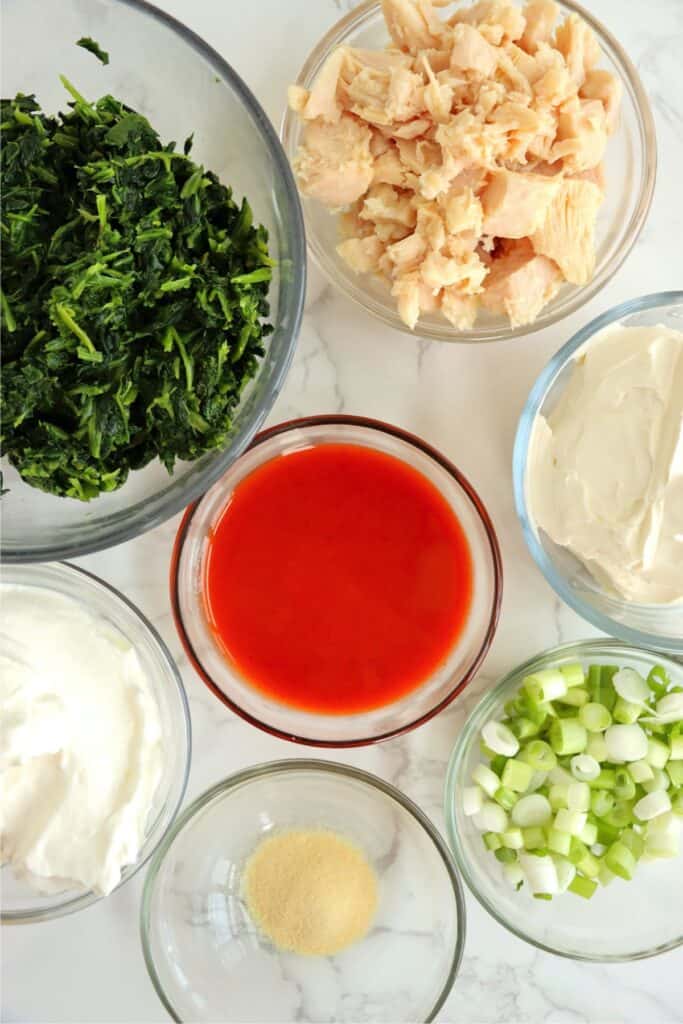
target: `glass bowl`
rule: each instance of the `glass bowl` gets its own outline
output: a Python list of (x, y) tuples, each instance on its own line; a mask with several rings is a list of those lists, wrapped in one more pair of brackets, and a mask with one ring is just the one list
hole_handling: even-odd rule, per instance
[[(180, 675), (164, 643), (152, 625), (126, 597), (96, 576), (67, 563), (54, 563), (40, 565), (2, 566), (2, 583), (50, 589), (87, 605), (88, 610), (110, 623), (134, 645), (158, 705), (166, 748), (163, 772), (149, 816), (145, 840), (135, 863), (125, 866), (117, 889), (133, 876), (154, 852), (174, 820), (184, 797), (190, 767), (191, 731), (189, 708)], [(3, 924), (23, 924), (54, 919), (85, 908), (103, 898), (94, 892), (70, 890), (50, 895), (34, 894), (26, 884), (15, 879), (8, 865), (0, 871), (1, 906), (0, 919)]]
[(474, 896), (497, 921), (520, 938), (545, 951), (577, 960), (617, 962), (645, 958), (683, 945), (683, 887), (681, 883), (682, 857), (639, 864), (633, 880), (627, 884), (618, 879), (608, 887), (599, 887), (590, 901), (567, 893), (548, 902), (532, 898), (525, 886), (517, 893), (502, 877), (498, 861), (484, 848), (479, 831), (463, 812), (463, 789), (470, 784), (472, 769), (482, 760), (479, 747), (481, 727), (489, 720), (503, 717), (503, 705), (520, 688), (523, 677), (541, 669), (580, 661), (584, 664), (614, 664), (631, 667), (646, 675), (655, 663), (664, 665), (674, 685), (683, 686), (683, 666), (655, 653), (638, 650), (619, 641), (593, 640), (566, 644), (544, 652), (513, 670), (486, 694), (468, 718), (454, 748), (448, 768), (445, 789), (445, 813), (448, 838), (458, 866)]
[(574, 359), (595, 334), (617, 320), (628, 326), (663, 325), (683, 332), (683, 291), (649, 295), (620, 304), (593, 320), (560, 349), (538, 377), (530, 393), (520, 419), (514, 446), (513, 475), (515, 502), (527, 545), (539, 568), (559, 596), (582, 617), (604, 632), (635, 644), (678, 654), (683, 653), (683, 603), (664, 605), (635, 604), (607, 591), (567, 549), (554, 543), (533, 522), (529, 509), (526, 476), (529, 447), (536, 416), (551, 413), (572, 373)]
[[(435, 715), (455, 698), (474, 676), (491, 643), (497, 624), (502, 593), (502, 565), (495, 531), (481, 500), (464, 476), (437, 451), (418, 438), (378, 421), (348, 416), (320, 416), (283, 423), (258, 435), (250, 449), (202, 499), (188, 510), (178, 531), (171, 567), (171, 600), (177, 627), (188, 657), (206, 684), (221, 701), (252, 724), (281, 738), (320, 747), (356, 746), (376, 742), (412, 729)], [(473, 595), (470, 613), (460, 637), (446, 659), (422, 685), (395, 702), (368, 712), (338, 715), (307, 712), (276, 701), (243, 679), (224, 654), (208, 621), (203, 595), (206, 558), (211, 532), (236, 486), (254, 469), (272, 458), (316, 445), (343, 443), (367, 446), (405, 461), (435, 485), (457, 515), (467, 538), (473, 562)]]
[[(209, 487), (248, 444), (271, 407), (281, 387), (295, 347), (304, 298), (306, 256), (301, 209), (292, 175), (276, 134), (261, 107), (231, 67), (199, 37), (164, 12), (141, 0), (52, 0), (14, 0), (3, 7), (2, 96), (13, 96), (16, 92), (35, 93), (47, 112), (65, 108), (68, 97), (57, 76), (64, 73), (84, 95), (95, 98), (109, 92), (148, 116), (163, 140), (181, 142), (194, 131), (193, 157), (233, 187), (236, 199), (247, 195), (256, 219), (269, 230), (271, 255), (275, 261), (270, 298), (273, 333), (267, 340), (267, 352), (235, 415), (232, 433), (226, 446), (192, 462), (179, 463), (171, 476), (157, 460), (131, 475), (123, 487), (87, 503), (47, 494), (27, 485), (3, 458), (4, 481), (2, 555), (5, 561), (22, 562), (71, 558), (125, 541), (167, 520)], [(82, 36), (93, 36), (111, 55), (107, 68), (74, 43)], [(24, 41), (31, 37), (31, 60), (26, 60)]]
[[(175, 1021), (264, 1022), (311, 1021), (368, 1022), (432, 1021), (455, 981), (465, 940), (465, 908), (461, 887), (448, 849), (431, 822), (416, 805), (392, 786), (374, 776), (342, 764), (309, 760), (288, 760), (254, 766), (232, 776), (205, 792), (182, 814), (153, 859), (145, 882), (141, 914), (142, 943), (147, 968), (156, 990), (167, 1011)], [(256, 844), (275, 832), (293, 828), (324, 828), (340, 834), (361, 848), (379, 877), (379, 907), (371, 929), (365, 938), (332, 957), (302, 956), (277, 950), (256, 928), (242, 898), (242, 868)]]
[[(624, 85), (620, 124), (615, 134), (610, 138), (605, 161), (607, 187), (605, 200), (599, 212), (596, 233), (596, 268), (590, 283), (581, 287), (565, 284), (532, 324), (512, 328), (505, 318), (481, 312), (473, 329), (458, 331), (437, 313), (421, 315), (414, 333), (401, 321), (387, 286), (370, 275), (356, 275), (335, 251), (339, 240), (337, 217), (316, 200), (301, 196), (309, 251), (324, 273), (344, 294), (387, 325), (419, 337), (452, 342), (479, 342), (512, 339), (543, 329), (578, 310), (602, 289), (627, 257), (647, 217), (653, 193), (657, 162), (655, 127), (647, 96), (634, 65), (613, 35), (583, 7), (571, 0), (558, 0), (561, 14), (577, 13), (591, 26), (600, 43), (603, 55), (601, 66), (617, 75)], [(366, 0), (335, 24), (317, 44), (305, 62), (295, 84), (309, 89), (328, 56), (339, 45), (374, 49), (383, 48), (389, 40), (379, 0)], [(290, 161), (294, 160), (301, 141), (303, 127), (296, 114), (287, 109), (281, 127), (281, 138)]]

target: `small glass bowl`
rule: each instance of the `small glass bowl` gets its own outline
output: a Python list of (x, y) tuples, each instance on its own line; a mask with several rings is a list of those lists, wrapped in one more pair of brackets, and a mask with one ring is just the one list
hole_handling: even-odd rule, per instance
[[(491, 643), (497, 624), (502, 593), (502, 564), (494, 528), (478, 495), (458, 470), (427, 443), (395, 427), (373, 420), (349, 416), (319, 416), (290, 421), (259, 434), (250, 448), (199, 502), (187, 509), (176, 538), (171, 567), (171, 599), (176, 625), (189, 659), (208, 687), (221, 701), (252, 724), (283, 739), (320, 747), (357, 746), (377, 742), (414, 728), (435, 715), (455, 698), (473, 678)], [(203, 595), (206, 560), (211, 532), (236, 486), (258, 466), (276, 457), (316, 445), (341, 443), (367, 446), (405, 461), (437, 487), (460, 521), (468, 541), (473, 562), (473, 592), (471, 610), (463, 631), (448, 657), (422, 685), (394, 703), (364, 713), (332, 715), (309, 712), (288, 706), (261, 692), (241, 676), (224, 654), (208, 621)]]
[[(191, 746), (191, 728), (188, 704), (180, 675), (164, 643), (153, 626), (125, 596), (94, 575), (68, 563), (53, 563), (19, 566), (3, 566), (2, 583), (48, 589), (85, 604), (89, 612), (111, 623), (135, 648), (158, 705), (166, 750), (162, 776), (149, 815), (146, 836), (135, 863), (125, 866), (117, 889), (132, 877), (154, 852), (173, 822), (182, 802), (189, 774)], [(48, 895), (33, 893), (27, 884), (14, 878), (11, 866), (2, 867), (0, 887), (2, 892), (0, 920), (5, 924), (24, 924), (50, 920), (81, 910), (104, 898), (94, 892), (70, 890)]]
[[(457, 974), (465, 938), (465, 909), (462, 891), (448, 848), (424, 813), (398, 790), (374, 776), (342, 764), (302, 759), (262, 764), (237, 773), (205, 792), (181, 815), (155, 855), (146, 878), (141, 909), (141, 937), (147, 969), (161, 1002), (175, 1021), (278, 1021), (330, 1021), (378, 1024), (432, 1020), (447, 997)], [(278, 830), (323, 828), (340, 834), (361, 848), (379, 877), (379, 908), (368, 936), (333, 957), (308, 957), (279, 951), (259, 932), (244, 905), (241, 870), (257, 844)]]
[(527, 483), (528, 452), (536, 417), (550, 414), (572, 374), (574, 361), (582, 347), (589, 344), (594, 335), (616, 321), (628, 326), (649, 326), (661, 324), (683, 332), (683, 291), (658, 293), (628, 301), (611, 309), (592, 321), (565, 344), (541, 372), (530, 393), (520, 419), (514, 446), (513, 463), (513, 481), (516, 507), (527, 545), (540, 570), (560, 597), (582, 617), (604, 632), (634, 644), (678, 654), (683, 654), (683, 602), (666, 605), (639, 604), (627, 601), (615, 594), (607, 591), (567, 549), (556, 544), (538, 529), (531, 516), (528, 500)]
[[(302, 214), (294, 179), (274, 128), (250, 90), (225, 60), (186, 26), (145, 0), (51, 0), (24, 0), (3, 6), (2, 43), (2, 96), (34, 93), (48, 114), (65, 109), (70, 98), (58, 78), (61, 72), (89, 99), (110, 93), (146, 115), (165, 143), (173, 139), (182, 148), (183, 140), (194, 134), (192, 157), (232, 187), (238, 203), (246, 195), (257, 221), (269, 230), (269, 251), (274, 263), (269, 298), (274, 333), (266, 340), (266, 352), (236, 411), (230, 435), (221, 449), (209, 451), (194, 462), (177, 462), (171, 475), (157, 459), (130, 474), (124, 485), (87, 503), (46, 493), (25, 483), (6, 457), (1, 461), (7, 493), (2, 497), (3, 527), (0, 546), (4, 562), (30, 562), (72, 558), (126, 541), (166, 521), (203, 493), (247, 446), (272, 406), (283, 384), (295, 348), (305, 295), (306, 253)], [(82, 36), (95, 38), (112, 56), (107, 68), (74, 43)], [(26, 60), (25, 40), (31, 38), (31, 60)]]
[(599, 887), (589, 901), (569, 893), (545, 901), (533, 899), (526, 886), (515, 892), (502, 876), (500, 864), (482, 843), (481, 833), (463, 812), (463, 789), (471, 784), (471, 772), (482, 759), (479, 746), (481, 729), (487, 721), (504, 717), (503, 705), (519, 690), (523, 677), (539, 670), (575, 662), (629, 666), (646, 675), (654, 664), (664, 665), (674, 685), (683, 686), (683, 666), (656, 653), (638, 650), (619, 641), (595, 640), (571, 643), (550, 649), (514, 669), (486, 694), (468, 718), (454, 748), (448, 767), (445, 789), (445, 815), (448, 838), (458, 866), (473, 895), (497, 921), (520, 938), (545, 951), (576, 960), (614, 962), (643, 959), (683, 945), (683, 912), (682, 857), (639, 864), (630, 884), (617, 879), (607, 887)]
[[(542, 330), (577, 310), (595, 296), (613, 276), (628, 255), (646, 219), (653, 195), (657, 158), (655, 127), (647, 96), (636, 69), (616, 38), (587, 10), (572, 0), (557, 0), (561, 15), (578, 14), (596, 34), (603, 54), (601, 66), (615, 74), (624, 85), (619, 127), (609, 140), (605, 161), (607, 189), (596, 227), (596, 267), (591, 281), (582, 288), (566, 283), (533, 323), (512, 329), (506, 318), (481, 311), (473, 329), (458, 331), (438, 313), (422, 314), (413, 333), (401, 320), (385, 283), (369, 274), (355, 274), (336, 252), (340, 240), (337, 215), (330, 212), (322, 203), (301, 195), (309, 252), (328, 278), (348, 297), (385, 324), (420, 337), (452, 342), (477, 342), (506, 340)], [(340, 45), (382, 50), (389, 40), (379, 0), (366, 0), (335, 24), (314, 48), (300, 71), (296, 84), (309, 89), (331, 52)], [(291, 163), (296, 157), (302, 138), (302, 123), (294, 111), (286, 110), (281, 127), (281, 139)]]

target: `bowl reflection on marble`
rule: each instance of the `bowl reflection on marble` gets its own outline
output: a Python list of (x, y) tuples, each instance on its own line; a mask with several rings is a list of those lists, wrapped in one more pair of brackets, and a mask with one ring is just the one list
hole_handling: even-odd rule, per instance
[[(413, 333), (401, 320), (386, 283), (371, 274), (356, 274), (336, 252), (340, 236), (337, 216), (316, 200), (302, 195), (308, 250), (329, 280), (349, 298), (390, 327), (421, 337), (450, 342), (479, 342), (505, 340), (526, 335), (549, 326), (581, 308), (605, 286), (625, 260), (640, 233), (649, 210), (655, 183), (657, 155), (654, 122), (648, 100), (637, 70), (617, 40), (592, 14), (573, 0), (557, 0), (561, 15), (578, 14), (595, 33), (602, 51), (600, 66), (614, 74), (624, 86), (619, 127), (609, 141), (605, 159), (606, 193), (596, 226), (596, 265), (592, 279), (584, 286), (565, 284), (533, 323), (512, 328), (507, 319), (481, 310), (474, 328), (458, 331), (439, 313), (422, 314)], [(380, 0), (365, 0), (334, 25), (313, 49), (304, 64), (295, 84), (309, 89), (332, 51), (340, 45), (382, 50), (389, 40)], [(280, 133), (289, 161), (294, 160), (302, 140), (302, 122), (291, 110), (286, 111)], [(458, 1), (446, 5), (451, 10), (458, 6)]]
[(523, 530), (526, 543), (538, 567), (559, 596), (581, 616), (602, 631), (630, 643), (683, 656), (683, 603), (661, 604), (641, 604), (627, 600), (603, 586), (567, 548), (552, 541), (536, 524), (531, 513), (528, 482), (529, 452), (533, 433), (538, 417), (551, 415), (572, 376), (576, 357), (595, 335), (614, 324), (630, 327), (652, 327), (660, 324), (673, 330), (683, 331), (683, 290), (652, 294), (627, 301), (603, 313), (577, 332), (556, 354), (543, 370), (534, 384), (521, 415), (515, 440), (513, 459), (513, 479), (516, 508)]
[[(381, 741), (417, 727), (441, 711), (467, 687), (487, 653), (497, 626), (502, 595), (502, 565), (495, 529), (479, 496), (460, 472), (444, 456), (417, 437), (385, 423), (361, 417), (334, 415), (303, 418), (278, 425), (259, 434), (249, 449), (203, 497), (187, 511), (177, 535), (170, 575), (171, 597), (176, 626), (191, 663), (214, 695), (251, 724), (289, 741), (324, 747), (352, 747)], [(280, 702), (245, 679), (220, 646), (205, 610), (204, 593), (207, 560), (212, 532), (236, 487), (255, 469), (269, 460), (316, 445), (344, 444), (365, 446), (400, 460), (424, 476), (440, 492), (458, 520), (466, 536), (472, 562), (472, 596), (468, 615), (460, 635), (435, 670), (405, 696), (367, 712), (336, 714), (305, 710)]]
[(617, 878), (607, 887), (600, 886), (589, 901), (568, 892), (547, 901), (534, 899), (526, 886), (516, 892), (503, 877), (500, 863), (483, 845), (481, 833), (463, 811), (463, 790), (471, 784), (472, 771), (481, 760), (480, 737), (482, 727), (488, 720), (504, 718), (504, 705), (520, 688), (523, 677), (541, 669), (574, 663), (628, 666), (646, 676), (654, 664), (663, 664), (674, 686), (683, 686), (683, 665), (653, 652), (636, 649), (616, 640), (598, 639), (566, 644), (550, 649), (514, 669), (486, 694), (469, 717), (457, 741), (449, 763), (445, 789), (445, 814), (448, 837), (458, 866), (473, 895), (496, 920), (520, 938), (545, 951), (576, 960), (611, 962), (636, 960), (683, 946), (683, 857), (639, 864), (631, 883)]
[[(374, 776), (342, 764), (304, 759), (267, 763), (237, 773), (204, 793), (182, 814), (153, 859), (145, 884), (141, 914), (143, 952), (150, 977), (167, 1011), (175, 1021), (251, 1022), (330, 1021), (374, 1024), (431, 1021), (448, 995), (458, 971), (465, 937), (465, 910), (461, 887), (448, 849), (427, 816), (398, 790)], [(379, 879), (379, 906), (366, 938), (331, 957), (302, 956), (277, 950), (259, 931), (247, 911), (242, 894), (242, 874), (245, 861), (260, 841), (278, 831), (293, 828), (322, 828), (336, 832), (361, 847)]]
[[(163, 141), (174, 140), (179, 147), (193, 133), (193, 159), (215, 172), (233, 191), (238, 202), (246, 195), (255, 216), (269, 231), (269, 250), (274, 262), (269, 298), (274, 329), (256, 375), (244, 392), (225, 445), (191, 462), (178, 462), (170, 475), (157, 459), (130, 474), (124, 486), (86, 503), (52, 495), (25, 484), (5, 457), (1, 463), (4, 476), (2, 556), (5, 561), (24, 562), (72, 558), (126, 541), (170, 518), (207, 489), (247, 446), (281, 389), (295, 346), (305, 296), (306, 254), (302, 216), (294, 180), (276, 133), (256, 99), (225, 60), (193, 32), (145, 0), (18, 0), (3, 6), (2, 59), (3, 96), (33, 92), (48, 114), (66, 108), (69, 97), (58, 77), (62, 73), (89, 99), (110, 93), (147, 116)], [(82, 36), (93, 36), (111, 55), (107, 68), (74, 43)], [(31, 38), (30, 61), (24, 43)]]

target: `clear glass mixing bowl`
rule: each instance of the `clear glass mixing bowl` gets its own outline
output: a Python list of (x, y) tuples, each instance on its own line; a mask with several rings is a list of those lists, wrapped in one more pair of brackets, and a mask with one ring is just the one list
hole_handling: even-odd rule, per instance
[[(199, 501), (189, 508), (178, 531), (171, 567), (171, 600), (177, 628), (189, 660), (214, 695), (248, 722), (281, 738), (313, 746), (332, 747), (356, 746), (380, 741), (417, 727), (441, 711), (470, 683), (490, 646), (497, 626), (502, 595), (502, 565), (495, 529), (483, 504), (471, 485), (447, 459), (420, 439), (386, 423), (354, 416), (321, 416), (301, 419), (278, 425), (259, 434), (250, 448)], [(209, 622), (204, 597), (206, 561), (212, 530), (240, 482), (255, 468), (273, 458), (316, 445), (345, 444), (365, 446), (402, 460), (423, 475), (441, 494), (458, 518), (467, 539), (473, 566), (473, 588), (470, 610), (462, 633), (437, 668), (418, 687), (400, 699), (370, 711), (337, 715), (307, 711), (281, 703), (246, 680), (224, 653)]]
[[(143, 952), (150, 977), (165, 1008), (175, 1021), (251, 1022), (330, 1021), (369, 1024), (432, 1021), (455, 982), (465, 940), (465, 909), (461, 886), (446, 845), (424, 813), (398, 790), (371, 774), (340, 764), (310, 760), (289, 760), (254, 766), (212, 787), (185, 810), (154, 857), (145, 882), (141, 914)], [(280, 829), (330, 829), (359, 846), (379, 876), (379, 904), (375, 919), (366, 937), (332, 957), (304, 956), (279, 951), (256, 927), (242, 898), (243, 865), (258, 843)]]
[(534, 522), (528, 503), (527, 475), (529, 446), (537, 416), (551, 414), (573, 371), (573, 364), (581, 349), (600, 331), (612, 323), (619, 322), (626, 326), (652, 326), (660, 324), (683, 333), (683, 291), (659, 293), (631, 300), (612, 308), (592, 321), (574, 335), (556, 354), (541, 373), (532, 388), (519, 421), (513, 455), (513, 481), (516, 507), (527, 545), (536, 563), (557, 594), (582, 617), (604, 632), (635, 644), (681, 655), (683, 651), (683, 603), (651, 605), (627, 601), (604, 587), (570, 551), (552, 541)]
[[(624, 87), (619, 127), (609, 141), (605, 162), (606, 197), (599, 213), (596, 234), (596, 268), (590, 283), (581, 287), (565, 284), (532, 324), (511, 328), (506, 318), (481, 312), (474, 328), (459, 332), (438, 313), (422, 314), (414, 333), (418, 337), (454, 342), (476, 342), (505, 340), (542, 330), (580, 308), (602, 289), (626, 259), (647, 217), (653, 193), (657, 160), (655, 127), (647, 96), (635, 67), (615, 37), (590, 12), (572, 0), (558, 0), (561, 16), (578, 13), (594, 31), (603, 52), (600, 66), (618, 76)], [(316, 200), (302, 196), (309, 252), (332, 283), (357, 304), (389, 326), (412, 334), (397, 314), (394, 300), (383, 282), (369, 274), (355, 274), (335, 250), (340, 239), (337, 216)], [(309, 89), (331, 52), (340, 45), (382, 50), (389, 40), (379, 0), (366, 0), (337, 22), (312, 50), (298, 75), (297, 84)], [(291, 110), (286, 111), (280, 133), (290, 161), (294, 159), (302, 138), (302, 123)], [(465, 3), (461, 1), (446, 6), (446, 15)]]
[[(210, 486), (245, 448), (271, 407), (282, 385), (295, 346), (305, 291), (306, 250), (300, 205), (290, 169), (275, 132), (259, 104), (232, 68), (198, 36), (168, 15), (141, 0), (7, 0), (2, 10), (2, 96), (13, 96), (16, 92), (35, 93), (46, 112), (65, 108), (68, 97), (58, 79), (61, 72), (86, 96), (96, 98), (109, 92), (146, 115), (163, 140), (181, 142), (194, 132), (193, 157), (233, 187), (236, 198), (248, 197), (256, 219), (269, 230), (271, 255), (276, 261), (270, 293), (272, 333), (257, 376), (245, 392), (227, 446), (190, 463), (179, 463), (171, 476), (157, 460), (132, 475), (120, 490), (102, 495), (88, 503), (50, 495), (24, 484), (3, 458), (4, 486), (10, 489), (2, 498), (2, 554), (5, 561), (23, 562), (70, 558), (125, 541), (171, 517)], [(110, 64), (104, 68), (92, 55), (74, 44), (81, 36), (93, 36), (110, 55)]]
[[(166, 646), (152, 625), (128, 599), (104, 581), (80, 568), (64, 563), (4, 566), (2, 570), (2, 583), (48, 589), (84, 604), (90, 613), (107, 621), (133, 645), (157, 703), (161, 719), (165, 754), (162, 777), (150, 809), (145, 839), (136, 861), (124, 867), (118, 888), (134, 875), (152, 854), (173, 822), (183, 800), (189, 774), (191, 749), (191, 728), (188, 704), (180, 674)], [(4, 924), (24, 924), (54, 919), (85, 908), (103, 898), (95, 893), (73, 890), (47, 895), (35, 894), (25, 882), (16, 880), (9, 865), (0, 871), (0, 921)], [(97, 683), (96, 666), (93, 666), (93, 686)]]
[(611, 962), (637, 960), (683, 945), (683, 856), (639, 864), (631, 882), (616, 879), (609, 887), (599, 887), (589, 901), (568, 892), (549, 901), (533, 899), (525, 886), (518, 893), (504, 880), (499, 862), (483, 845), (481, 834), (463, 811), (463, 789), (471, 784), (471, 772), (482, 759), (479, 745), (481, 729), (487, 721), (504, 717), (503, 706), (520, 687), (524, 676), (543, 669), (573, 663), (629, 666), (646, 676), (653, 664), (664, 665), (674, 686), (683, 686), (683, 666), (671, 660), (612, 640), (593, 640), (567, 644), (546, 651), (514, 669), (486, 694), (469, 717), (455, 745), (448, 768), (445, 790), (445, 815), (448, 838), (458, 866), (473, 895), (497, 921), (520, 938), (545, 951), (576, 960)]

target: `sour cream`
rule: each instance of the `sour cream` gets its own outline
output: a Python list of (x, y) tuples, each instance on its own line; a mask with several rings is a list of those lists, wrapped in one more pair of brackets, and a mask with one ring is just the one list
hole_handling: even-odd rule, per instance
[(631, 603), (662, 604), (683, 601), (683, 333), (663, 327), (627, 327), (616, 323), (598, 334), (577, 353), (571, 379), (548, 418), (538, 417), (532, 432), (526, 477), (531, 520), (556, 543), (569, 549), (601, 584)]
[(76, 601), (53, 590), (7, 584), (0, 587), (2, 607), (0, 663), (0, 860), (38, 891), (48, 893), (76, 887), (106, 895), (118, 884), (123, 866), (135, 862), (144, 839), (149, 814), (162, 774), (162, 728), (158, 706), (136, 652), (120, 631)]

